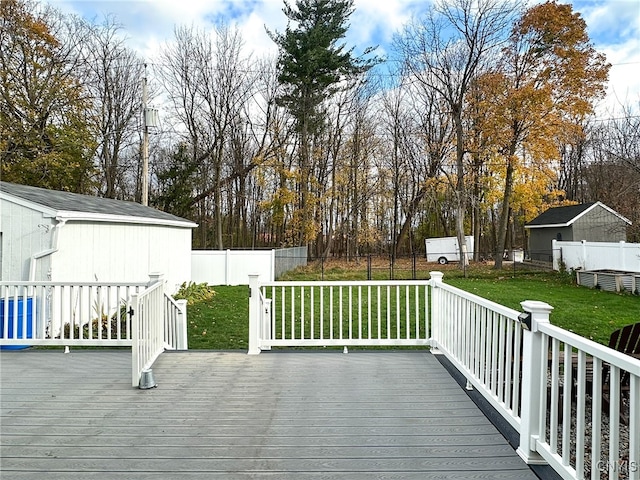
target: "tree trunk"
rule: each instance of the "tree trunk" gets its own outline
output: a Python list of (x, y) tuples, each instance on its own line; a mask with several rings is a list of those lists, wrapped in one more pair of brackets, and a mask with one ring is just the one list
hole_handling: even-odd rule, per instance
[(502, 269), (502, 262), (505, 246), (510, 214), (510, 210), (509, 205), (513, 189), (514, 164), (514, 156), (516, 145), (514, 141), (510, 146), (505, 179), (505, 185), (499, 222), (497, 236), (497, 242), (495, 256), (495, 262), (494, 269)]

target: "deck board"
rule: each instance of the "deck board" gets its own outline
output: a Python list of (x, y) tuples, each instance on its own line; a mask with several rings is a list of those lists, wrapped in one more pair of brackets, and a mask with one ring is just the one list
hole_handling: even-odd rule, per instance
[(240, 352), (174, 352), (162, 354), (152, 369), (159, 388), (141, 390), (130, 387), (130, 351), (76, 350), (67, 355), (56, 350), (0, 351), (1, 404), (0, 409), (0, 477), (16, 479), (117, 479), (228, 478), (328, 479), (537, 478), (435, 358), (426, 351), (327, 352), (291, 351), (266, 352), (254, 357)]

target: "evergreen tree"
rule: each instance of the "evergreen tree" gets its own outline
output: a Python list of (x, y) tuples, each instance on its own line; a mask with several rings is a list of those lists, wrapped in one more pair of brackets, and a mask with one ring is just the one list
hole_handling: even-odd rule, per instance
[(312, 203), (309, 198), (310, 186), (313, 180), (310, 165), (311, 149), (310, 140), (321, 128), (324, 116), (321, 105), (340, 89), (348, 85), (348, 81), (366, 72), (378, 61), (374, 58), (366, 59), (373, 49), (367, 48), (362, 57), (354, 57), (352, 48), (348, 50), (342, 41), (348, 29), (347, 21), (353, 12), (353, 0), (297, 0), (294, 7), (285, 0), (283, 11), (290, 21), (284, 33), (267, 32), (279, 48), (278, 77), (282, 90), (276, 102), (287, 109), (295, 120), (299, 139), (299, 153), (298, 240), (301, 245), (315, 236), (315, 229), (312, 223)]

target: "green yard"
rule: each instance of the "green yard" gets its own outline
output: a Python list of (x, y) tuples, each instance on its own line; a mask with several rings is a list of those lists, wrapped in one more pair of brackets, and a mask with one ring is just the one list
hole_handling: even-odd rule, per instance
[[(455, 267), (433, 268), (445, 271), (444, 282), (515, 309), (520, 310), (520, 302), (526, 300), (538, 300), (547, 302), (554, 307), (551, 317), (551, 323), (606, 345), (612, 331), (627, 324), (640, 321), (640, 296), (607, 292), (577, 286), (569, 274), (530, 272), (513, 272), (508, 269), (497, 272), (485, 266), (469, 269), (466, 279)], [(188, 321), (189, 349), (246, 349), (248, 345), (248, 286), (218, 286), (213, 288), (216, 293), (211, 298), (194, 301), (188, 308)], [(363, 279), (361, 270), (334, 267), (323, 277), (327, 280)], [(318, 279), (311, 266), (304, 270), (286, 275), (288, 280), (301, 280)]]

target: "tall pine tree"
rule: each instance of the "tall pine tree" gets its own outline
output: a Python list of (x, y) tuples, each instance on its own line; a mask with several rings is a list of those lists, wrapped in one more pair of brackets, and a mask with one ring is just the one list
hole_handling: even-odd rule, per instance
[(312, 223), (313, 202), (310, 196), (310, 187), (313, 180), (311, 168), (311, 139), (321, 128), (324, 116), (321, 105), (342, 87), (346, 86), (349, 80), (365, 73), (378, 61), (374, 58), (365, 58), (374, 50), (368, 47), (360, 58), (353, 55), (353, 48), (349, 49), (342, 42), (348, 29), (347, 21), (353, 12), (353, 0), (297, 0), (294, 7), (285, 0), (283, 10), (289, 21), (284, 33), (267, 32), (279, 48), (278, 67), (278, 77), (282, 90), (277, 99), (278, 104), (286, 108), (295, 119), (299, 140), (298, 244), (304, 244), (314, 237), (315, 229)]

